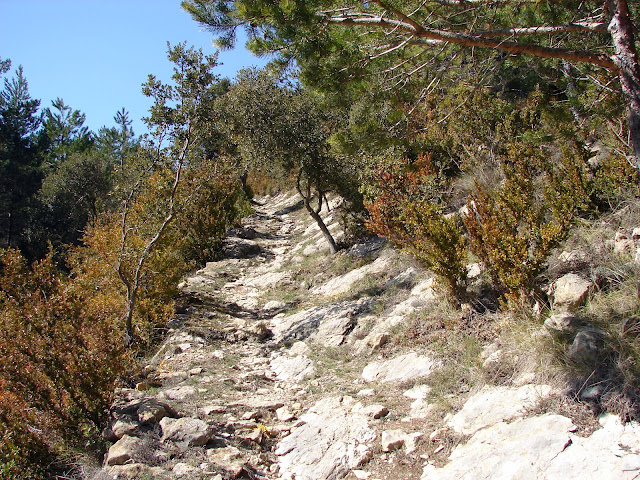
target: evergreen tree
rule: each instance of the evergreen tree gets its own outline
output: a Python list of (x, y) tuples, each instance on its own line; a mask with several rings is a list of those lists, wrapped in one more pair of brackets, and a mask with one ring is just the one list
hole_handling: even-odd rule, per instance
[(88, 128), (84, 124), (86, 118), (85, 114), (65, 104), (61, 98), (58, 98), (52, 102), (52, 108), (46, 108), (43, 113), (43, 123), (44, 131), (49, 143), (48, 151), (49, 155), (48, 162), (50, 167), (54, 169), (71, 154), (77, 152), (83, 152), (87, 150), (91, 147), (93, 142), (92, 135)]
[(34, 194), (40, 189), (42, 178), (42, 139), (37, 134), (42, 121), (38, 115), (39, 101), (31, 98), (28, 89), (28, 83), (24, 76), (22, 67), (18, 67), (14, 77), (4, 79), (4, 87), (0, 94), (0, 247), (24, 247), (28, 242), (31, 216), (34, 204)]

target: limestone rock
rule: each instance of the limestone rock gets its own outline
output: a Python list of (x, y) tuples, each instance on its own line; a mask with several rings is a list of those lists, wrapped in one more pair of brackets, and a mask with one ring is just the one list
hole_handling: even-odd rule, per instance
[(281, 407), (276, 410), (276, 414), (279, 421), (283, 422), (287, 422), (292, 420), (295, 418), (295, 414), (289, 410), (290, 409), (286, 406), (282, 406), (284, 407)]
[(486, 386), (468, 399), (462, 409), (450, 419), (447, 425), (456, 431), (466, 435), (471, 434), (487, 426), (519, 416), (526, 407), (532, 406), (541, 398), (549, 394), (551, 390), (550, 386), (538, 385), (525, 385), (519, 388), (500, 386)]
[(563, 337), (569, 337), (575, 335), (582, 323), (579, 318), (567, 312), (560, 312), (552, 315), (545, 320), (544, 323), (545, 328), (552, 334)]
[(352, 412), (361, 414), (377, 419), (381, 418), (389, 414), (388, 408), (382, 405), (378, 404), (373, 404), (364, 406), (360, 403), (358, 403), (352, 407)]
[(482, 274), (483, 269), (481, 264), (479, 263), (472, 263), (468, 265), (467, 266), (467, 278), (472, 279), (474, 279), (478, 277)]
[(223, 243), (221, 256), (224, 258), (232, 258), (237, 259), (242, 258), (246, 258), (258, 255), (261, 251), (260, 246), (254, 241), (234, 237), (224, 239)]
[(203, 414), (201, 415), (207, 416), (218, 413), (225, 413), (227, 409), (225, 406), (221, 405), (207, 405), (205, 406), (200, 408), (199, 411)]
[(272, 358), (270, 362), (271, 369), (279, 380), (284, 381), (299, 382), (314, 375), (315, 371), (313, 361), (305, 355), (300, 355), (292, 357), (287, 355), (279, 355)]
[(431, 390), (431, 387), (427, 385), (414, 385), (412, 388), (404, 392), (403, 395), (409, 398), (416, 399), (425, 399)]
[(280, 310), (286, 307), (286, 303), (280, 301), (274, 300), (267, 302), (263, 307), (264, 312), (265, 311), (275, 311)]
[(640, 443), (640, 425), (636, 422), (622, 424), (617, 416), (608, 414), (600, 418), (601, 428), (588, 437), (571, 436), (572, 443), (559, 455), (553, 459), (545, 469), (545, 479), (552, 480), (582, 480), (586, 478), (596, 478), (606, 480), (630, 480), (636, 478), (640, 469), (640, 455), (638, 447)]
[(390, 250), (389, 252), (384, 252), (373, 262), (351, 271), (339, 277), (334, 278), (322, 286), (312, 290), (313, 295), (326, 296), (337, 296), (346, 293), (368, 276), (374, 275), (385, 271), (391, 263), (392, 259), (392, 254)]
[(429, 376), (436, 366), (435, 362), (429, 357), (425, 356), (421, 356), (413, 352), (385, 361), (375, 362), (371, 363), (365, 367), (362, 373), (362, 378), (369, 382), (373, 381), (392, 382), (403, 382), (423, 377)]
[(302, 341), (298, 341), (293, 344), (289, 350), (289, 354), (293, 356), (298, 355), (307, 355), (309, 354), (311, 350), (307, 344)]
[(420, 432), (413, 432), (415, 433), (408, 434), (405, 439), (404, 445), (405, 451), (408, 454), (414, 453), (417, 449), (418, 442), (424, 437), (424, 433)]
[(129, 418), (124, 418), (116, 421), (111, 427), (111, 429), (116, 437), (119, 439), (126, 435), (131, 435), (139, 429), (139, 423), (134, 421)]
[(369, 335), (366, 339), (366, 345), (373, 350), (378, 349), (384, 345), (389, 341), (390, 337), (389, 332), (375, 332), (370, 338)]
[(273, 333), (268, 327), (267, 323), (263, 321), (259, 321), (261, 322), (256, 322), (251, 324), (244, 329), (244, 331), (256, 337), (260, 341), (262, 342), (272, 337)]
[(180, 462), (173, 467), (172, 471), (177, 477), (192, 476), (198, 469), (186, 463)]
[(431, 404), (424, 398), (417, 398), (411, 403), (410, 407), (410, 411), (406, 421), (411, 421), (415, 419), (421, 419), (428, 418), (431, 414), (435, 407), (435, 405)]
[(552, 287), (554, 308), (564, 308), (569, 310), (573, 310), (583, 305), (586, 300), (593, 283), (574, 273), (569, 273), (555, 281)]
[(247, 459), (243, 455), (240, 450), (235, 447), (229, 446), (228, 447), (212, 449), (207, 450), (207, 456), (208, 460), (229, 473), (230, 478), (234, 479), (239, 478), (242, 474), (244, 467), (247, 463)]
[(544, 473), (550, 462), (564, 450), (570, 442), (569, 430), (573, 427), (571, 420), (559, 415), (543, 415), (543, 416), (518, 419), (510, 423), (501, 422), (481, 430), (471, 437), (469, 441), (456, 447), (450, 456), (450, 463), (441, 468), (428, 464), (423, 471), (422, 480), (471, 480), (480, 478), (497, 480), (522, 478), (523, 479), (549, 479)]
[(257, 444), (261, 443), (263, 438), (263, 434), (261, 430), (255, 425), (241, 428), (237, 429), (235, 433), (235, 437), (243, 442), (252, 442)]
[(435, 299), (438, 297), (437, 288), (437, 283), (434, 277), (431, 277), (417, 284), (411, 291), (411, 295), (420, 297), (424, 301), (430, 301)]
[(496, 350), (483, 361), (482, 367), (484, 371), (490, 374), (494, 374), (498, 373), (503, 366), (505, 358), (505, 354), (503, 350)]
[(586, 328), (579, 331), (572, 342), (567, 351), (567, 356), (573, 361), (585, 364), (593, 364), (599, 361), (602, 351), (605, 347), (604, 336), (604, 332), (594, 328)]
[(328, 347), (337, 347), (344, 343), (346, 336), (356, 327), (355, 311), (350, 310), (343, 315), (328, 317), (322, 320), (318, 326), (318, 330), (308, 337), (309, 341)]
[(450, 463), (441, 468), (429, 465), (424, 469), (422, 480), (453, 480), (482, 478), (489, 480), (515, 479), (576, 480), (595, 478), (606, 480), (633, 480), (640, 470), (640, 454), (638, 448), (640, 441), (640, 426), (636, 421), (623, 425), (615, 415), (605, 415), (600, 420), (602, 428), (588, 437), (582, 437), (569, 433), (574, 430), (571, 420), (563, 416), (547, 414), (518, 420), (508, 423), (502, 422), (476, 432), (466, 443), (458, 446), (450, 456)]
[(169, 441), (180, 444), (186, 447), (204, 445), (210, 441), (214, 437), (210, 426), (204, 421), (194, 418), (184, 418), (174, 419), (166, 417), (161, 420), (160, 424), (162, 431), (162, 441), (165, 442)]
[(613, 252), (618, 255), (629, 255), (633, 253), (634, 249), (634, 243), (633, 238), (629, 238), (629, 237), (625, 232), (619, 231), (615, 234), (614, 247)]
[(365, 388), (367, 389), (362, 389), (357, 392), (356, 395), (360, 397), (366, 397), (375, 395), (375, 390), (370, 388)]
[(386, 430), (382, 432), (382, 437), (381, 442), (382, 448), (384, 452), (389, 452), (400, 449), (404, 445), (406, 437), (406, 434), (403, 430), (395, 429), (393, 430)]
[[(156, 376), (156, 380), (170, 384), (176, 384), (187, 379), (189, 376), (188, 372), (182, 371), (176, 372), (161, 372)], [(182, 343), (183, 347), (188, 344), (183, 344)]]
[(337, 346), (344, 342), (344, 336), (352, 330), (355, 324), (355, 319), (370, 308), (367, 298), (356, 301), (344, 302), (313, 307), (288, 316), (277, 316), (272, 319), (270, 327), (274, 335), (273, 341), (280, 344), (303, 340), (313, 336), (313, 341), (326, 346)]
[(137, 409), (137, 414), (139, 422), (144, 423), (158, 423), (162, 418), (169, 417), (176, 417), (176, 411), (166, 403), (153, 399), (147, 399), (140, 403)]
[(179, 386), (162, 391), (158, 394), (158, 398), (171, 400), (182, 401), (196, 394), (197, 393), (195, 388), (191, 386)]
[(376, 438), (376, 432), (370, 428), (366, 416), (350, 412), (355, 401), (350, 397), (328, 397), (319, 401), (306, 413), (300, 417), (302, 424), (280, 442), (275, 452), (279, 456), (280, 474), (283, 478), (295, 478), (299, 480), (324, 480), (341, 478), (364, 462), (371, 458), (371, 448), (368, 444)]
[(127, 435), (125, 435), (109, 448), (106, 459), (106, 465), (110, 466), (117, 465), (122, 465), (130, 460), (134, 460), (139, 454), (143, 447), (143, 443), (141, 439)]
[(137, 463), (121, 465), (112, 466), (108, 470), (110, 477), (116, 479), (127, 479), (136, 480), (142, 478), (151, 478), (161, 480), (172, 478), (170, 473), (159, 467), (149, 467), (148, 465)]
[(380, 237), (373, 237), (363, 242), (357, 243), (350, 248), (348, 252), (349, 255), (357, 258), (361, 258), (365, 257), (382, 248), (388, 243), (387, 239)]

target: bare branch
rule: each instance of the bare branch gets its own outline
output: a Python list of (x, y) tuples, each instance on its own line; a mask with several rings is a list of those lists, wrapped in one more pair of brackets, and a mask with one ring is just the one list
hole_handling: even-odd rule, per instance
[(540, 35), (574, 32), (592, 32), (607, 33), (607, 24), (599, 22), (581, 22), (564, 25), (550, 26), (542, 26), (526, 27), (486, 31), (481, 31), (475, 32), (469, 35), (476, 36), (486, 37), (507, 36)]
[(461, 33), (447, 31), (429, 27), (422, 27), (414, 22), (410, 23), (381, 17), (360, 17), (350, 15), (335, 17), (324, 17), (329, 24), (358, 26), (367, 25), (378, 25), (384, 28), (398, 28), (414, 36), (425, 40), (451, 43), (463, 46), (491, 48), (513, 53), (523, 53), (545, 58), (556, 58), (587, 63), (603, 67), (611, 71), (618, 72), (618, 67), (614, 61), (606, 55), (586, 51), (574, 50), (519, 43)]

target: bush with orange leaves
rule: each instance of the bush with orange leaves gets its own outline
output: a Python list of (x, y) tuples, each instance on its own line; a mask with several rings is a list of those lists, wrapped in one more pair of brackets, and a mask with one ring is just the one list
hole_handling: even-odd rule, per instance
[(107, 303), (98, 308), (86, 301), (86, 293), (79, 291), (66, 276), (57, 269), (50, 255), (30, 267), (17, 250), (0, 251), (0, 309), (2, 316), (0, 327), (0, 479), (47, 478), (54, 458), (63, 447), (97, 445), (99, 429), (110, 405), (117, 380), (129, 363), (121, 342), (114, 341), (113, 306)]
[(428, 154), (421, 154), (415, 162), (404, 160), (378, 172), (377, 179), (377, 195), (374, 201), (365, 205), (370, 214), (367, 227), (370, 231), (387, 238), (395, 244), (405, 248), (427, 267), (434, 272), (439, 282), (458, 301), (464, 301), (466, 294), (467, 279), (466, 266), (466, 241), (456, 217), (444, 214), (444, 203), (440, 195), (446, 184), (446, 179), (434, 166)]

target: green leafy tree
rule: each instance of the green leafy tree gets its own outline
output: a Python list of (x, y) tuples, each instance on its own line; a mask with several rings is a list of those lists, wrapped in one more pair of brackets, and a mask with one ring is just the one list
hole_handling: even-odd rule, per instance
[(55, 171), (50, 172), (44, 180), (38, 198), (40, 204), (38, 238), (34, 239), (42, 250), (49, 243), (56, 249), (68, 244), (77, 244), (82, 236), (85, 227), (96, 219), (98, 215), (110, 201), (109, 196), (112, 186), (112, 178), (111, 165), (96, 149), (82, 153), (74, 153), (63, 160)]
[(328, 115), (323, 112), (314, 98), (303, 91), (280, 84), (277, 78), (264, 71), (244, 70), (226, 94), (218, 99), (216, 110), (222, 130), (228, 134), (242, 158), (246, 170), (257, 170), (279, 178), (294, 176), (296, 189), (302, 197), (305, 208), (316, 223), (327, 241), (331, 254), (338, 250), (336, 242), (320, 215), (328, 193), (333, 190), (347, 198), (358, 197), (356, 179), (347, 180), (348, 175), (336, 156), (332, 155), (329, 142), (330, 126)]
[[(215, 56), (204, 56), (202, 52), (180, 44), (169, 48), (168, 58), (175, 64), (171, 83), (165, 84), (151, 75), (142, 92), (154, 101), (146, 121), (151, 130), (135, 153), (127, 158), (123, 170), (115, 179), (121, 204), (117, 210), (101, 213), (83, 238), (83, 246), (74, 249), (71, 254), (72, 268), (78, 283), (89, 289), (96, 284), (104, 286), (100, 290), (117, 302), (120, 313), (114, 321), (123, 333), (126, 345), (141, 348), (153, 341), (153, 332), (164, 325), (172, 313), (172, 301), (180, 278), (193, 264), (195, 251), (201, 246), (210, 253), (237, 215), (238, 187), (214, 161), (203, 157), (203, 143), (209, 129), (208, 111), (216, 95), (218, 78), (213, 71), (217, 64)], [(207, 217), (190, 222), (190, 215)]]

